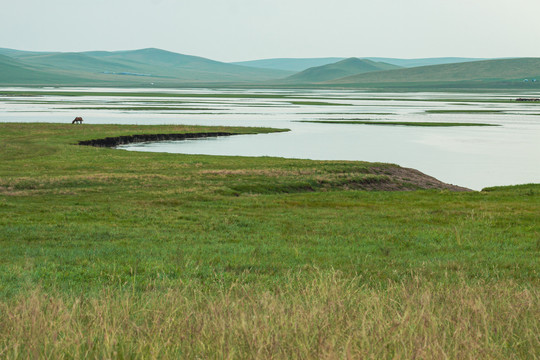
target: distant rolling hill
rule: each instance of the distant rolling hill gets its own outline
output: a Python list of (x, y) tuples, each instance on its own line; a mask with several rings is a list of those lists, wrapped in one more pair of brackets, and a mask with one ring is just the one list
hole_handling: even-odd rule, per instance
[(511, 86), (524, 83), (525, 80), (536, 78), (540, 80), (540, 58), (517, 58), (513, 59), (506, 59), (477, 61), (451, 64), (435, 65), (392, 70), (355, 75), (327, 81), (323, 84), (338, 86), (375, 87), (449, 87), (462, 85), (466, 87), (484, 87), (492, 85)]
[(488, 60), (484, 58), (472, 58), (450, 57), (429, 58), (407, 59), (392, 58), (376, 57), (370, 57), (366, 59), (378, 62), (384, 62), (390, 64), (396, 65), (400, 67), (414, 67), (434, 65), (450, 64), (455, 63), (467, 62), (483, 60)]
[(40, 70), (40, 69), (21, 62), (8, 56), (0, 55), (0, 84), (12, 84), (25, 85), (34, 84), (36, 79), (45, 84), (56, 83), (62, 81), (70, 81), (73, 80), (59, 73), (52, 73)]
[[(473, 88), (512, 88), (533, 87), (540, 90), (540, 81), (524, 83), (524, 79), (540, 79), (540, 58), (524, 58), (487, 60), (394, 69), (394, 64), (354, 58), (344, 59), (338, 58), (304, 59), (281, 59), (282, 65), (290, 68), (315, 62), (338, 61), (305, 69), (298, 73), (276, 69), (251, 67), (221, 62), (195, 56), (181, 54), (153, 48), (127, 51), (97, 51), (73, 53), (24, 51), (0, 48), (0, 86), (129, 86), (146, 87), (234, 85), (259, 86), (355, 87), (360, 88), (427, 88), (431, 89), (456, 87)], [(416, 59), (417, 63), (431, 62), (460, 61), (465, 58), (436, 58), (432, 59)], [(411, 65), (413, 60), (389, 59), (405, 66)]]
[(28, 66), (26, 66), (20, 62), (10, 57), (4, 55), (0, 55), (0, 73), (3, 76), (9, 76), (14, 78), (17, 77), (23, 77), (27, 75), (35, 75), (35, 70)]
[[(234, 64), (262, 68), (286, 70), (290, 71), (299, 72), (307, 69), (313, 67), (325, 65), (337, 62), (347, 58), (341, 57), (327, 57), (325, 58), (276, 58), (237, 62), (231, 63)], [(443, 57), (435, 58), (402, 59), (398, 58), (372, 57), (360, 57), (358, 58), (378, 62), (383, 62), (401, 67), (412, 67), (464, 62), (480, 60), (487, 60), (482, 58)]]
[(106, 71), (136, 71), (137, 67), (133, 65), (128, 65), (121, 63), (96, 58), (80, 53), (49, 53), (41, 54), (18, 55), (16, 59), (23, 63), (45, 70), (65, 70), (95, 73), (93, 72), (102, 73)]
[(351, 75), (366, 73), (370, 72), (397, 69), (400, 67), (382, 62), (376, 62), (368, 60), (355, 58), (349, 58), (330, 64), (310, 68), (296, 74), (290, 76), (283, 80), (284, 82), (301, 84), (308, 83), (317, 83), (345, 77)]
[[(277, 79), (292, 74), (292, 72), (280, 70), (254, 68), (215, 61), (201, 57), (179, 54), (158, 49), (145, 49), (129, 51), (118, 51), (112, 52), (100, 51), (76, 53), (40, 52), (28, 52), (9, 49), (0, 49), (3, 65), (7, 70), (0, 73), (0, 84), (7, 85), (25, 84), (48, 85), (96, 85), (101, 84), (111, 86), (147, 86), (151, 84), (168, 86), (190, 83), (249, 83)], [(20, 77), (16, 74), (28, 74), (33, 71), (33, 76)], [(12, 59), (11, 63), (5, 59)]]
[(153, 48), (130, 51), (106, 52), (90, 52), (85, 54), (101, 59), (132, 66), (136, 64), (141, 71), (162, 76), (173, 76), (181, 79), (190, 80), (219, 81), (256, 81), (273, 79), (284, 74), (290, 74), (291, 72), (281, 70), (261, 69), (225, 63), (196, 56), (186, 55)]
[(281, 70), (296, 72), (300, 72), (309, 68), (333, 63), (346, 59), (342, 57), (326, 57), (324, 58), (279, 58), (255, 60), (249, 61), (234, 62), (230, 64), (233, 64), (254, 67), (261, 68)]

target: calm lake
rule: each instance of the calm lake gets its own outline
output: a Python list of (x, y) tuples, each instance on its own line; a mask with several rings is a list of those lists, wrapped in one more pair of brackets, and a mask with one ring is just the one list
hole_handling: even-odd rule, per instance
[[(478, 190), (490, 186), (540, 182), (540, 103), (514, 102), (517, 97), (540, 97), (540, 93), (529, 92), (503, 93), (375, 93), (351, 90), (181, 89), (106, 89), (90, 88), (68, 89), (4, 89), (0, 90), (14, 92), (0, 98), (0, 122), (71, 122), (75, 116), (82, 116), (87, 124), (178, 124), (203, 125), (259, 126), (291, 129), (284, 133), (238, 136), (198, 140), (135, 144), (119, 147), (126, 150), (221, 155), (270, 156), (327, 160), (357, 160), (394, 163), (419, 170), (446, 182)], [(484, 123), (498, 126), (431, 127), (298, 122), (298, 121), (322, 121), (358, 120), (362, 121)], [(28, 96), (22, 96), (24, 90), (39, 92)]]

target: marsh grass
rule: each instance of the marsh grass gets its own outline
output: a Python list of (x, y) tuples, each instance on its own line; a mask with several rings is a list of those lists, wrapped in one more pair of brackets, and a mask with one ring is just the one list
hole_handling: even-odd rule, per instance
[[(104, 110), (127, 111), (174, 111), (178, 110), (187, 111), (202, 111), (209, 110), (208, 108), (186, 107), (175, 107), (153, 106), (109, 106), (105, 107), (101, 106), (91, 107), (86, 107), (80, 106), (82, 107), (56, 108), (54, 109), (65, 109), (88, 110)], [(229, 109), (223, 108), (218, 110), (227, 110)]]
[(366, 286), (360, 278), (343, 277), (340, 272), (312, 269), (305, 274), (301, 272), (289, 275), (283, 286), (262, 288), (237, 282), (224, 286), (217, 284), (211, 291), (193, 283), (180, 284), (165, 291), (136, 293), (105, 290), (96, 297), (68, 297), (57, 293), (49, 294), (39, 289), (0, 304), (0, 355), (3, 359), (26, 358), (124, 358), (145, 359), (190, 358), (223, 359), (359, 359), (514, 359), (535, 358), (540, 350), (540, 294), (538, 289), (529, 289), (510, 282), (472, 284), (461, 281), (454, 283), (430, 282), (415, 276), (405, 282), (390, 282), (375, 288)]
[(278, 94), (259, 94), (237, 93), (192, 93), (186, 94), (178, 93), (156, 92), (135, 92), (97, 91), (59, 91), (55, 90), (47, 91), (23, 90), (0, 90), (0, 95), (10, 96), (14, 95), (23, 96), (39, 96), (44, 95), (70, 97), (90, 96), (97, 97), (132, 97), (163, 98), (234, 98), (232, 99), (241, 98), (263, 98), (284, 99), (296, 96), (292, 95)]
[(296, 121), (299, 122), (318, 123), (331, 124), (352, 124), (361, 125), (402, 126), (425, 127), (449, 127), (472, 126), (501, 126), (496, 124), (478, 123), (467, 123), (445, 122), (415, 122), (393, 121), (364, 120), (304, 120), (302, 121)]
[[(265, 94), (241, 93), (203, 93), (205, 92), (187, 94), (179, 93), (155, 92), (133, 91), (134, 92), (103, 91), (73, 91), (51, 90), (42, 90), (38, 91), (30, 89), (22, 90), (0, 90), (0, 95), (5, 96), (10, 96), (33, 97), (45, 95), (51, 96), (74, 97), (88, 96), (113, 98), (118, 97), (136, 97), (159, 98), (187, 98), (191, 97), (198, 98), (261, 98), (284, 99), (323, 100), (328, 100), (329, 96), (306, 96), (302, 93), (294, 94), (283, 94), (269, 93)], [(500, 99), (496, 98), (490, 99), (481, 98), (475, 99), (447, 98), (431, 98), (427, 99), (419, 96), (418, 98), (407, 98), (406, 101), (421, 102), (457, 102), (465, 104), (468, 103), (518, 103), (513, 99)], [(369, 97), (348, 97), (347, 100), (351, 100), (360, 101), (364, 100), (369, 101), (395, 101), (396, 97), (379, 97), (375, 98)], [(538, 104), (538, 102), (528, 102), (524, 104)], [(516, 98), (520, 95), (516, 93)]]
[(404, 189), (420, 188), (406, 172), (397, 180), (395, 165), (359, 162), (142, 153), (75, 145), (78, 141), (133, 134), (223, 131), (242, 133), (273, 132), (263, 128), (229, 128), (182, 126), (140, 126), (0, 123), (0, 358), (97, 358), (299, 358), (508, 359), (535, 358), (539, 352), (539, 237), (540, 185), (533, 184), (457, 193), (439, 189), (401, 192), (367, 191), (390, 185), (414, 184)]
[(505, 112), (502, 110), (494, 110), (472, 109), (461, 109), (457, 110), (447, 109), (434, 109), (430, 110), (425, 110), (425, 113), (434, 114), (502, 114)]
[(352, 106), (352, 104), (344, 103), (335, 103), (319, 101), (290, 101), (290, 104), (295, 105), (317, 106)]

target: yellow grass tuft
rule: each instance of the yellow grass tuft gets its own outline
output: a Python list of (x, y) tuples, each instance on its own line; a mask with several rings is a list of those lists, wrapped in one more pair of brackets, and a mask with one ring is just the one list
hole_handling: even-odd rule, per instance
[(122, 358), (148, 359), (179, 358), (230, 359), (508, 359), (538, 358), (540, 352), (540, 290), (524, 288), (510, 282), (486, 284), (446, 283), (436, 284), (417, 279), (402, 283), (391, 283), (379, 288), (367, 288), (360, 279), (346, 279), (337, 272), (324, 273), (318, 272), (313, 275), (291, 275), (287, 286), (270, 291), (260, 287), (238, 283), (229, 287), (211, 290), (199, 284), (182, 284), (165, 292), (129, 293), (111, 290), (104, 291), (99, 297), (69, 296), (35, 290), (16, 299), (0, 302), (0, 359), (29, 358), (94, 358), (99, 359)]

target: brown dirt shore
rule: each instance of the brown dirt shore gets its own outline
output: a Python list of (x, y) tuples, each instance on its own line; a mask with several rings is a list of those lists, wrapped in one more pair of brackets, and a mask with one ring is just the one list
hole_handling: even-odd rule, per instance
[[(406, 191), (426, 189), (436, 189), (462, 192), (472, 190), (467, 188), (442, 182), (435, 178), (425, 174), (415, 169), (402, 167), (397, 165), (387, 164), (379, 166), (375, 164), (367, 170), (367, 174), (377, 175), (377, 179), (366, 179), (363, 181), (354, 180), (347, 184), (341, 184), (343, 188), (359, 190), (382, 191)], [(221, 136), (231, 136), (236, 134), (227, 132), (203, 132), (199, 133), (184, 133), (162, 134), (143, 134), (113, 137), (83, 141), (79, 141), (77, 145), (83, 145), (99, 147), (114, 147), (121, 145), (132, 143), (155, 141), (178, 140), (201, 138)]]

